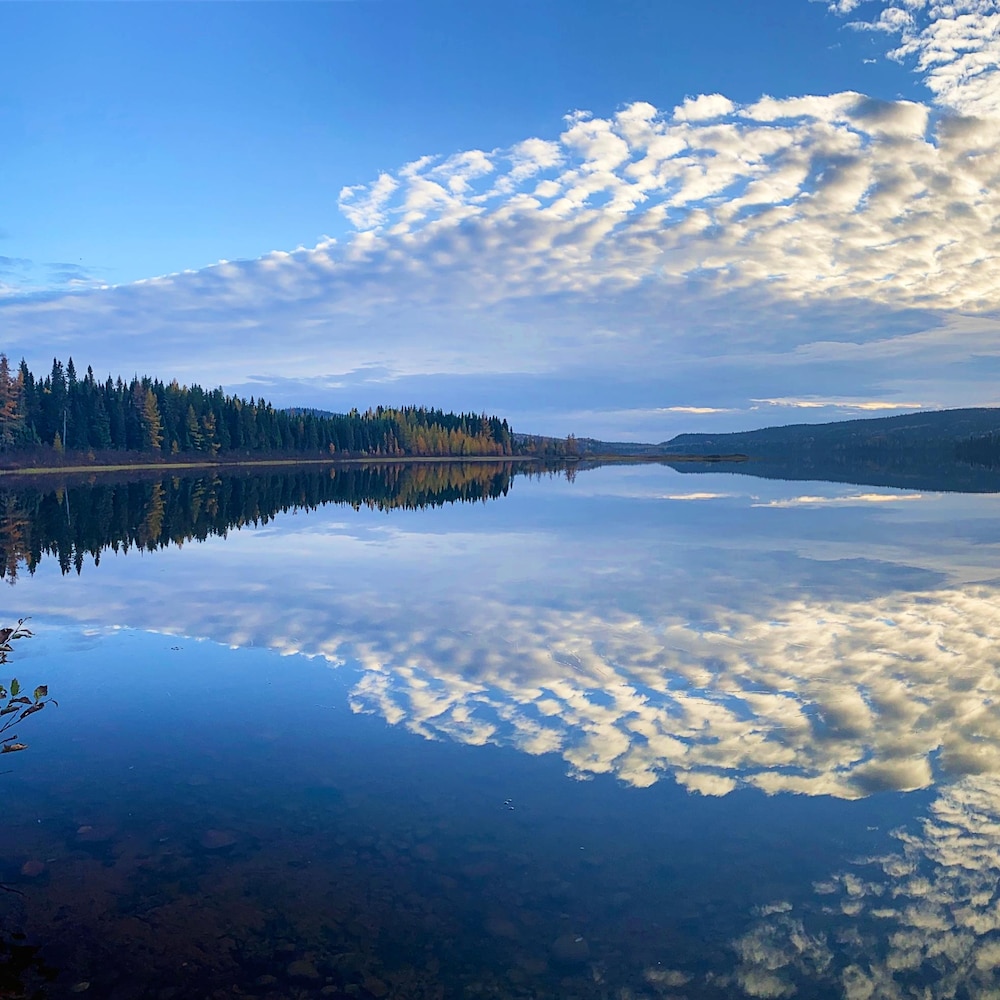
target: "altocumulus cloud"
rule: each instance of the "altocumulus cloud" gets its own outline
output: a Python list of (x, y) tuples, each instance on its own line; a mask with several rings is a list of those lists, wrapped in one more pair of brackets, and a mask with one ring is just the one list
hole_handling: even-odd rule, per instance
[[(662, 401), (711, 410), (748, 404), (749, 398), (844, 397), (861, 406), (879, 401), (988, 402), (994, 395), (986, 358), (999, 360), (1000, 260), (1000, 116), (996, 97), (997, 4), (980, 0), (947, 5), (909, 0), (901, 8), (884, 4), (867, 20), (850, 20), (873, 6), (842, 0), (832, 6), (853, 28), (887, 36), (891, 57), (910, 62), (932, 91), (936, 103), (876, 100), (856, 92), (776, 98), (738, 105), (723, 94), (696, 95), (668, 109), (637, 101), (606, 117), (575, 111), (552, 138), (531, 137), (506, 149), (465, 150), (449, 157), (425, 156), (340, 193), (340, 205), (353, 230), (345, 239), (119, 287), (38, 298), (8, 294), (2, 306), (8, 352), (75, 352), (102, 368), (141, 367), (211, 382), (240, 383), (259, 373), (294, 380), (381, 365), (394, 376), (500, 373), (665, 377), (682, 370), (687, 392)], [(722, 363), (749, 373), (727, 398), (690, 398)]]
[[(923, 75), (924, 81), (940, 103), (964, 115), (995, 117), (1000, 109), (1000, 8), (995, 0), (904, 0), (897, 4), (883, 3), (876, 18), (849, 21), (851, 27), (861, 30), (885, 33), (898, 39), (900, 44), (888, 53), (889, 57), (904, 63), (913, 62), (915, 70)], [(848, 15), (864, 12), (866, 5), (857, 0), (837, 0), (829, 5), (833, 12)]]
[[(664, 114), (645, 102), (630, 105), (608, 120), (578, 113), (570, 117), (557, 145), (529, 174), (514, 150), (477, 155), (473, 174), (467, 154), (437, 163), (424, 159), (401, 170), (395, 186), (380, 182), (363, 192), (347, 188), (342, 197), (349, 209), (360, 196), (365, 215), (385, 223), (357, 235), (344, 252), (343, 262), (377, 269), (398, 266), (397, 288), (410, 270), (434, 279), (432, 289), (461, 271), (476, 297), (495, 304), (524, 296), (615, 294), (651, 281), (676, 293), (697, 278), (709, 289), (767, 288), (774, 299), (795, 300), (853, 297), (899, 307), (983, 311), (997, 308), (996, 223), (1000, 202), (997, 190), (1000, 122), (933, 117), (925, 106), (909, 102), (879, 102), (852, 92), (825, 97), (763, 100), (740, 109), (723, 99), (698, 98)], [(375, 191), (391, 192), (373, 209)], [(510, 181), (516, 162), (522, 179)]]

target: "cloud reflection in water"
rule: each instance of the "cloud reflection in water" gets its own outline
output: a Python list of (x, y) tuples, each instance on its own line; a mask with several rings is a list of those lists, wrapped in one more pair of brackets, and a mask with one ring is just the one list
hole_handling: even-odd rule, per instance
[(526, 484), (514, 498), (491, 506), (388, 515), (364, 511), (345, 518), (343, 508), (281, 518), (266, 527), (151, 555), (106, 556), (97, 570), (62, 580), (46, 565), (16, 588), (18, 614), (66, 616), (72, 620), (131, 626), (321, 657), (336, 665), (361, 665), (351, 704), (426, 737), (515, 746), (529, 754), (559, 753), (576, 778), (609, 773), (634, 786), (648, 786), (666, 774), (703, 795), (723, 795), (743, 783), (762, 789), (857, 798), (881, 789), (916, 789), (933, 783), (935, 762), (948, 774), (1000, 774), (1000, 722), (992, 706), (998, 695), (995, 557), (993, 498), (880, 493), (878, 503), (860, 503), (849, 488), (816, 487), (828, 503), (789, 506), (785, 484), (754, 482), (754, 497), (738, 493), (740, 477), (706, 477), (712, 504), (671, 503), (675, 473), (651, 468), (623, 478), (630, 495), (614, 496), (615, 473), (594, 477), (590, 494), (561, 481)]
[(997, 906), (997, 886), (1000, 879), (1000, 779), (993, 775), (975, 775), (944, 789), (916, 830), (895, 830), (901, 849), (879, 857), (865, 858), (814, 887), (818, 896), (799, 907), (783, 901), (762, 909), (758, 923), (734, 944), (739, 958), (735, 979), (745, 993), (757, 997), (784, 997), (796, 994), (800, 986), (827, 982), (848, 1000), (913, 997), (940, 998), (964, 996), (980, 998), (996, 998), (1000, 953), (1000, 911)]

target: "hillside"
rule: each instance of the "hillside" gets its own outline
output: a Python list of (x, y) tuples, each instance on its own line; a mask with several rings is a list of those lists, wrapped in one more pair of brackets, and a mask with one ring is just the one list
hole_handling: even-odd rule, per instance
[[(860, 484), (938, 490), (1000, 491), (1000, 408), (968, 408), (814, 424), (799, 424), (722, 434), (682, 434), (658, 446), (666, 454), (742, 453), (750, 459), (738, 471), (750, 475), (791, 480), (819, 479)], [(710, 467), (688, 464), (677, 469), (686, 472), (710, 471)]]
[(755, 458), (811, 454), (815, 456), (842, 453), (879, 455), (903, 450), (921, 452), (939, 451), (953, 456), (957, 443), (1000, 432), (1000, 407), (942, 410), (884, 417), (858, 419), (817, 424), (797, 424), (764, 428), (758, 430), (718, 434), (681, 434), (658, 446), (665, 452), (680, 454), (730, 453), (739, 452)]

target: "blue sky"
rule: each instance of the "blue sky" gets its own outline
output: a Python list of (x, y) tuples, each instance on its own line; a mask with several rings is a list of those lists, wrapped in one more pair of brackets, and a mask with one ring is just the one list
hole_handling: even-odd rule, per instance
[(899, 408), (998, 402), (1000, 275), (1000, 134), (999, 7), (995, 0), (902, 0), (897, 7), (879, 0), (549, 3), (359, 2), (328, 3), (0, 5), (0, 328), (6, 352), (39, 368), (68, 353), (100, 374), (139, 371), (329, 408), (412, 402), (502, 411), (521, 429), (659, 440), (682, 430), (737, 427)]

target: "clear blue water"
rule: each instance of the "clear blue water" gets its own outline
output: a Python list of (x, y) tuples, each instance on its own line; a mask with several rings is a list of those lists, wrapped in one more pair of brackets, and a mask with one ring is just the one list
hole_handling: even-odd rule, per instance
[(508, 494), (484, 503), (386, 511), (330, 505), (158, 552), (108, 552), (65, 576), (52, 558), (2, 592), (3, 621), (29, 616), (35, 636), (18, 644), (6, 673), (47, 685), (60, 703), (23, 723), (28, 751), (4, 757), (0, 881), (24, 894), (0, 893), (0, 953), (26, 992), (55, 997), (584, 997), (990, 997), (1000, 984), (1000, 788), (998, 498), (677, 473), (661, 466), (593, 469), (574, 478), (515, 479)]

